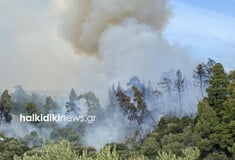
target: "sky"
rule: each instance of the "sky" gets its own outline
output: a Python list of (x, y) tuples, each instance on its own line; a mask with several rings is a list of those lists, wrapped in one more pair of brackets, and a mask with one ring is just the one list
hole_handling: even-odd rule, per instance
[[(70, 45), (63, 39), (59, 35), (60, 15), (57, 8), (52, 5), (55, 0), (43, 0), (39, 1), (23, 0), (20, 1), (16, 0), (9, 1), (5, 0), (0, 0), (0, 88), (13, 88), (15, 85), (22, 84), (24, 88), (31, 90), (68, 90), (73, 87), (76, 87), (80, 80), (77, 71), (80, 66), (79, 61), (80, 56), (73, 53), (74, 52)], [(221, 63), (225, 66), (226, 70), (235, 69), (235, 65), (234, 61), (235, 57), (235, 12), (233, 8), (235, 1), (231, 0), (222, 1), (218, 0), (196, 0), (171, 0), (170, 4), (172, 11), (172, 15), (164, 31), (163, 35), (170, 44), (174, 45), (176, 44), (185, 49), (189, 55), (200, 61), (206, 61), (207, 58), (211, 58)], [(92, 86), (98, 86), (102, 83), (103, 75), (102, 74), (98, 83)], [(59, 7), (63, 8), (63, 0), (58, 0)], [(94, 58), (89, 58), (89, 63), (97, 60)], [(90, 72), (93, 68), (89, 67), (86, 72)], [(83, 88), (88, 90), (89, 86)]]
[(205, 59), (210, 57), (223, 64), (227, 69), (231, 69), (235, 68), (235, 62), (234, 64), (235, 54), (235, 16), (235, 12), (234, 8), (235, 4), (235, 1), (231, 0), (224, 1), (216, 0), (215, 1), (209, 0), (210, 1), (199, 0), (195, 1), (191, 0), (172, 0), (171, 3), (173, 10), (173, 17), (170, 21), (165, 32), (165, 36), (169, 39), (168, 40), (174, 43), (176, 42), (183, 46), (187, 47), (193, 55), (200, 59)]

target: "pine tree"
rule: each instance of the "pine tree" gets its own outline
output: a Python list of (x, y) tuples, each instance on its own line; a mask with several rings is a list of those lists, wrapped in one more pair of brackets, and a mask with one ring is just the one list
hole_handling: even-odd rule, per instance
[(11, 109), (11, 97), (8, 93), (8, 90), (4, 90), (4, 92), (2, 94), (0, 104), (0, 119), (2, 120), (4, 116), (6, 122), (10, 122), (12, 119), (12, 117), (9, 113)]
[(131, 102), (131, 98), (128, 96), (122, 91), (118, 91), (116, 95), (118, 97), (118, 101), (122, 111), (123, 111), (124, 116), (127, 115), (128, 119), (129, 120), (134, 122), (136, 121), (138, 125), (140, 125), (142, 124), (144, 119), (148, 117), (150, 117), (155, 123), (155, 119), (152, 116), (148, 109), (143, 97), (143, 94), (137, 87), (133, 86), (132, 89), (134, 93), (134, 97), (133, 101), (137, 104), (135, 106), (135, 104)]
[(137, 114), (137, 109), (133, 103), (131, 103), (131, 98), (124, 93), (124, 92), (120, 90), (121, 91), (118, 91), (116, 95), (120, 106), (123, 113), (125, 117), (126, 114), (128, 118), (128, 120), (133, 121), (137, 121), (138, 124), (142, 123), (141, 122), (138, 117)]
[(221, 146), (226, 152), (227, 150), (227, 154), (234, 155), (235, 155), (235, 116), (235, 81), (234, 81), (229, 85), (228, 89), (229, 87), (230, 92), (225, 102), (224, 101), (224, 106), (222, 112), (222, 121), (220, 127), (220, 132), (221, 130), (220, 138)]
[(222, 108), (223, 104), (226, 99), (227, 93), (227, 87), (229, 83), (229, 82), (227, 79), (227, 77), (223, 67), (222, 64), (218, 63), (214, 65), (211, 79), (209, 81), (209, 86), (206, 90), (208, 94), (208, 102), (209, 106), (210, 106), (215, 109), (215, 110), (218, 116), (219, 115)]
[(74, 89), (72, 88), (70, 92), (69, 99), (70, 102), (72, 102), (78, 99), (76, 98), (78, 97)]
[(213, 68), (216, 63), (216, 61), (210, 58), (208, 58), (208, 61), (205, 65), (203, 62), (203, 66), (205, 69), (207, 74), (208, 80), (211, 78), (213, 70)]
[(180, 110), (179, 114), (182, 115), (183, 110), (182, 112), (183, 103), (182, 100), (183, 99), (184, 85), (184, 79), (180, 70), (177, 70), (176, 74), (176, 78), (174, 80), (174, 88), (175, 88), (177, 93), (178, 99)]
[(235, 81), (235, 71), (230, 71), (228, 75), (228, 80), (231, 82)]
[(206, 71), (203, 65), (204, 64), (198, 64), (198, 65), (194, 71), (194, 73), (193, 77), (199, 85), (200, 87), (201, 96), (204, 97), (203, 90), (204, 92), (204, 88), (208, 80), (208, 75), (207, 77)]
[(160, 82), (157, 84), (161, 85), (162, 88), (165, 89), (165, 90), (167, 93), (170, 100), (172, 99), (172, 95), (173, 83), (174, 85), (172, 77), (173, 73), (174, 75), (173, 71), (169, 71), (169, 72), (162, 73), (162, 75), (160, 79)]
[(107, 116), (113, 116), (113, 115), (117, 109), (117, 104), (118, 104), (116, 95), (117, 91), (116, 92), (115, 87), (113, 83), (111, 89), (110, 87), (108, 92), (109, 98), (109, 102), (106, 112), (107, 110)]
[(87, 113), (89, 115), (94, 115), (92, 116), (96, 115), (98, 119), (103, 113), (102, 114), (102, 109), (100, 105), (99, 100), (93, 92), (89, 91), (89, 92), (82, 94), (78, 96), (78, 100), (83, 99), (85, 99), (88, 110)]
[(31, 102), (29, 102), (28, 104), (27, 102), (26, 108), (25, 108), (27, 112), (27, 116), (28, 114), (29, 116), (35, 114), (40, 115), (41, 113), (41, 112), (37, 107), (35, 103)]
[(66, 110), (66, 114), (70, 114), (72, 113), (76, 115), (78, 115), (80, 111), (80, 109), (76, 104), (74, 101), (78, 100), (78, 97), (74, 89), (72, 88), (69, 95), (69, 102), (66, 102), (66, 106), (65, 104)]
[(55, 110), (57, 106), (56, 105), (56, 104), (53, 100), (51, 96), (47, 96), (49, 97), (46, 97), (45, 106), (44, 104), (44, 109), (46, 113), (50, 112), (51, 110)]
[(197, 122), (195, 129), (196, 135), (199, 135), (199, 139), (197, 140), (197, 144), (200, 149), (201, 153), (201, 158), (214, 159), (221, 159), (221, 157), (231, 157), (233, 150), (234, 139), (235, 133), (234, 127), (235, 127), (233, 120), (234, 115), (233, 111), (234, 105), (233, 92), (228, 92), (228, 88), (229, 82), (223, 67), (220, 63), (216, 63), (213, 68), (211, 78), (209, 81), (209, 86), (207, 89), (208, 97), (203, 100), (203, 101), (199, 103), (198, 107)]
[(209, 106), (206, 100), (204, 100), (199, 103), (198, 108), (197, 119), (197, 123), (194, 129), (195, 135), (199, 137), (198, 138), (196, 141), (196, 143), (200, 150), (201, 154), (201, 158), (205, 157), (209, 154), (213, 152), (215, 150), (219, 150), (219, 144), (218, 131), (217, 129), (219, 125), (219, 120), (214, 109)]

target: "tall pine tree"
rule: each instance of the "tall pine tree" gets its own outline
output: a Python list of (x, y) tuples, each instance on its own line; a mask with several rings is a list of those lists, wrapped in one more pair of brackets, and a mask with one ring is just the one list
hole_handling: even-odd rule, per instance
[(229, 83), (227, 76), (222, 65), (223, 64), (218, 63), (214, 65), (211, 79), (209, 81), (209, 86), (206, 90), (208, 94), (208, 102), (209, 106), (210, 106), (216, 110), (217, 115), (220, 115), (221, 109), (222, 111), (223, 104), (226, 99), (227, 93), (227, 87)]
[(208, 78), (205, 67), (204, 68), (203, 64), (198, 64), (198, 65), (194, 71), (193, 77), (196, 81), (196, 82), (199, 86), (200, 88), (201, 96), (204, 97), (204, 92), (203, 94), (204, 90), (204, 86), (205, 87), (208, 80)]
[(8, 92), (8, 90), (4, 90), (4, 91), (1, 96), (0, 105), (0, 119), (1, 121), (4, 117), (6, 122), (10, 122), (12, 120), (12, 116), (9, 113), (11, 109), (11, 97)]
[(74, 89), (72, 88), (70, 92), (69, 99), (70, 102), (72, 102), (78, 99), (78, 97)]
[(220, 128), (221, 133), (220, 136), (220, 140), (222, 148), (226, 151), (229, 156), (235, 155), (235, 81), (231, 81), (230, 86), (229, 84), (228, 89), (229, 93), (223, 107), (222, 114), (222, 120)]

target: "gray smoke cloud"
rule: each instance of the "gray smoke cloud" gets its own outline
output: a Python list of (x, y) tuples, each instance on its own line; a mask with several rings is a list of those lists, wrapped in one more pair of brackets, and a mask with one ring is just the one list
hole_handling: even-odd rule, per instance
[[(142, 23), (145, 23), (151, 26), (158, 31), (161, 31), (166, 25), (171, 14), (168, 4), (167, 0), (128, 0), (130, 1), (122, 0), (101, 0), (97, 1), (93, 0), (78, 0), (74, 1), (70, 1), (67, 3), (63, 3), (68, 7), (67, 10), (66, 20), (63, 24), (62, 34), (64, 38), (72, 44), (79, 54), (98, 55), (99, 53), (99, 39), (103, 32), (108, 28), (113, 25), (117, 25), (123, 22), (127, 18), (131, 17), (137, 20)], [(60, 1), (56, 3), (61, 3)]]
[[(129, 80), (129, 78), (135, 75), (146, 81), (151, 80), (156, 87), (156, 85), (162, 72), (172, 69), (181, 69), (185, 77), (191, 77), (195, 61), (187, 54), (187, 50), (176, 44), (172, 45), (164, 38), (163, 33), (171, 16), (171, 12), (168, 0), (101, 0), (97, 1), (93, 0), (76, 0), (74, 1), (54, 1), (62, 11), (62, 23), (60, 27), (60, 33), (63, 39), (67, 41), (74, 49), (75, 53), (79, 55), (78, 79), (78, 84), (85, 90), (93, 90), (98, 96), (102, 103), (106, 103), (107, 91), (107, 87), (119, 80), (124, 87)], [(123, 118), (120, 113), (116, 113), (116, 118), (106, 119), (91, 130), (89, 130), (87, 135), (83, 137), (83, 144), (94, 146), (99, 149), (107, 143), (114, 142), (123, 142), (127, 135), (132, 135), (128, 130), (128, 124), (121, 121)], [(186, 68), (185, 64), (190, 64)]]
[[(176, 44), (172, 45), (165, 39), (163, 33), (171, 16), (171, 12), (168, 0), (66, 0), (34, 1), (24, 0), (20, 1), (14, 0), (10, 1), (4, 0), (0, 1), (0, 27), (1, 31), (0, 46), (0, 70), (2, 75), (0, 88), (7, 88), (12, 87), (17, 84), (21, 84), (28, 89), (43, 90), (69, 90), (76, 87), (80, 92), (91, 90), (99, 97), (101, 104), (106, 102), (107, 90), (110, 85), (119, 81), (124, 85), (128, 82), (130, 77), (134, 75), (145, 81), (151, 80), (153, 85), (156, 85), (162, 72), (172, 69), (181, 69), (185, 76), (191, 76), (195, 61), (189, 55), (185, 49)], [(84, 143), (88, 145), (93, 145), (99, 148), (106, 143), (114, 141), (119, 143), (128, 134), (126, 126), (119, 118), (124, 118), (118, 115), (116, 119), (108, 120), (107, 125), (102, 125), (98, 126), (85, 137)], [(20, 129), (20, 136), (27, 134)], [(16, 129), (11, 132), (16, 132), (17, 126), (13, 126), (11, 130)], [(33, 131), (30, 127), (24, 131)], [(105, 134), (101, 131), (105, 130)], [(74, 52), (78, 54), (72, 54)]]
[(194, 60), (189, 55), (185, 49), (176, 44), (170, 45), (163, 35), (164, 30), (168, 23), (171, 16), (170, 3), (166, 0), (101, 0), (97, 1), (91, 0), (78, 0), (64, 1), (60, 1), (54, 1), (59, 11), (62, 18), (60, 28), (60, 35), (73, 47), (75, 52), (79, 55), (78, 64), (78, 85), (84, 90), (92, 89), (101, 99), (104, 99), (108, 85), (118, 81), (126, 83), (132, 75), (137, 75), (141, 79), (157, 81), (161, 72), (171, 69), (181, 69), (185, 75), (191, 76), (192, 71), (192, 67), (185, 68), (185, 62), (194, 65)]
[(61, 91), (69, 90), (76, 85), (76, 72), (78, 65), (77, 60), (78, 56), (71, 54), (73, 50), (58, 35), (57, 15), (53, 7), (48, 0), (37, 1), (21, 0), (23, 1), (14, 0), (10, 1), (6, 0), (1, 0), (0, 3), (0, 62), (1, 82), (0, 86), (1, 90), (8, 89), (13, 90), (14, 86), (19, 84), (28, 90), (44, 90), (48, 91), (63, 90)]
[[(2, 0), (0, 14), (0, 22), (1, 29), (0, 48), (1, 64), (0, 69), (2, 76), (0, 87), (1, 89), (14, 87), (15, 85), (20, 84), (26, 89), (33, 90), (69, 90), (73, 87), (83, 91), (92, 90), (102, 99), (106, 94), (107, 86), (114, 82), (120, 81), (126, 83), (134, 74), (145, 80), (157, 80), (161, 71), (179, 67), (184, 68), (184, 62), (191, 63), (191, 59), (184, 49), (176, 45), (171, 45), (163, 38), (162, 33), (171, 15), (169, 7), (168, 1), (158, 0), (115, 1), (115, 0), (108, 1), (72, 0), (67, 1), (61, 0), (40, 1), (40, 2), (24, 0), (20, 1), (14, 0), (10, 1)], [(75, 46), (77, 55), (71, 53), (75, 51), (71, 45)], [(80, 45), (81, 39), (87, 47)], [(186, 71), (191, 70), (187, 67)]]

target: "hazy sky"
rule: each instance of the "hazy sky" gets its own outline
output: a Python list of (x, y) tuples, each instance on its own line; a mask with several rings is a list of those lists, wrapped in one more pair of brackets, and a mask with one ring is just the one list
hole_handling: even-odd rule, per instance
[(168, 39), (173, 42), (177, 42), (186, 47), (189, 48), (191, 54), (195, 55), (198, 58), (205, 58), (209, 57), (213, 58), (219, 62), (223, 63), (226, 68), (235, 68), (235, 62), (234, 64), (235, 54), (235, 16), (235, 12), (234, 8), (235, 4), (235, 1), (231, 0), (222, 1), (218, 0), (196, 0), (198, 1), (190, 0), (172, 0), (171, 2), (173, 10), (174, 15), (166, 29), (165, 34)]
[[(42, 0), (38, 1), (26, 0), (0, 0), (0, 88), (12, 88), (18, 84), (22, 84), (24, 88), (28, 89), (51, 90), (68, 90), (73, 87), (78, 87), (80, 79), (77, 71), (80, 65), (79, 56), (74, 54), (73, 50), (69, 44), (61, 38), (58, 32), (60, 17), (58, 11), (58, 7), (63, 8), (63, 0), (57, 0), (57, 6), (53, 5), (56, 0)], [(223, 63), (226, 69), (235, 69), (235, 14), (234, 8), (235, 4), (234, 0), (219, 1), (221, 0), (196, 0), (170, 0), (171, 4), (173, 15), (165, 29), (164, 36), (171, 44), (178, 44), (184, 48), (190, 56), (194, 57), (199, 60), (205, 60), (209, 57), (214, 59), (219, 62)], [(99, 82), (89, 85), (92, 87), (101, 85), (104, 76), (102, 73), (99, 77), (92, 77), (93, 79), (97, 78)], [(88, 62), (97, 61), (93, 58), (89, 58)], [(92, 72), (92, 68), (87, 68), (87, 73)], [(84, 89), (90, 88), (88, 84)]]

